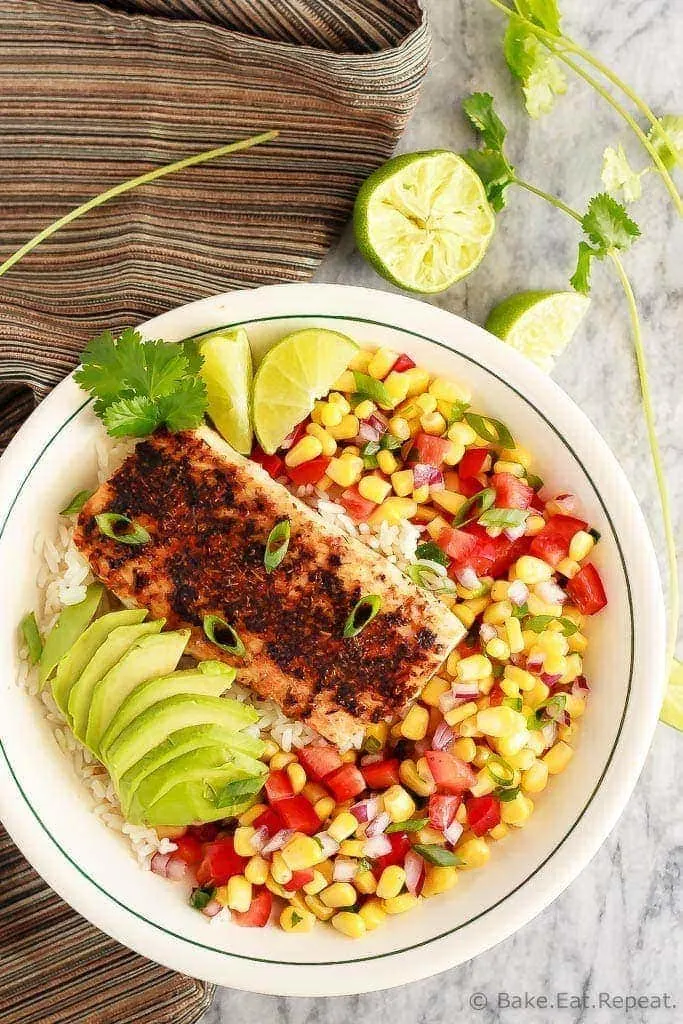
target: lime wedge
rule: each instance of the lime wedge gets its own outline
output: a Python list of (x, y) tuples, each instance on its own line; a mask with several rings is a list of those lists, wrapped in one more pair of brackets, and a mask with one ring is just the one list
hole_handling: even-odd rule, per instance
[(668, 687), (660, 717), (661, 721), (683, 732), (683, 663), (674, 659)]
[(447, 150), (436, 150), (398, 156), (388, 161), (369, 176), (359, 191), (354, 208), (354, 228), (358, 248), (379, 274), (402, 288), (426, 294), (441, 292), (471, 272), (481, 261), (494, 231), (495, 219), (480, 179), (461, 157)]
[(587, 310), (590, 301), (587, 296), (573, 292), (526, 291), (510, 296), (491, 311), (485, 325), (486, 329), (517, 349), (546, 372), (550, 372), (556, 359), (569, 343)]
[(199, 338), (197, 344), (204, 361), (201, 371), (201, 375), (206, 385), (208, 397), (208, 414), (219, 432), (228, 443), (241, 454), (249, 455), (252, 445), (252, 430), (250, 414), (250, 405), (252, 378), (252, 355), (246, 331), (242, 328), (218, 331)]
[(266, 453), (272, 454), (297, 424), (312, 412), (314, 401), (325, 396), (346, 368), (358, 349), (357, 344), (343, 334), (323, 329), (312, 328), (293, 333), (285, 337), (267, 353), (259, 366), (254, 380), (253, 403), (254, 426), (259, 442)]

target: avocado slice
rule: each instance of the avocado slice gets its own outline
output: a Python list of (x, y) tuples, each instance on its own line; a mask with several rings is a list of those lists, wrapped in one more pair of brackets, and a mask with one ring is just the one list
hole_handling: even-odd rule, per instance
[(78, 638), (57, 665), (57, 669), (51, 685), (54, 699), (63, 714), (68, 718), (68, 702), (71, 689), (93, 657), (96, 651), (116, 627), (141, 623), (147, 616), (147, 610), (134, 608), (115, 611), (104, 615), (92, 622)]
[(214, 794), (229, 782), (246, 776), (229, 764), (224, 767), (206, 771), (202, 779), (180, 782), (169, 790), (146, 810), (144, 816), (145, 823), (150, 826), (184, 826), (197, 822), (208, 822), (232, 817), (240, 813), (253, 804), (254, 798), (250, 797), (238, 804), (220, 807), (216, 806)]
[(220, 725), (206, 724), (192, 726), (174, 732), (156, 747), (151, 750), (134, 765), (118, 780), (114, 779), (125, 817), (139, 785), (153, 772), (170, 761), (196, 749), (217, 744), (236, 754), (242, 754), (254, 759), (260, 758), (263, 754), (265, 747), (262, 741), (245, 733), (235, 732)]
[(60, 614), (55, 624), (45, 640), (39, 664), (39, 683), (42, 688), (63, 656), (67, 653), (90, 622), (99, 606), (104, 589), (102, 583), (94, 583), (87, 587), (85, 600), (73, 605), (67, 606)]
[(258, 714), (252, 707), (231, 699), (198, 695), (193, 696), (180, 694), (163, 700), (149, 708), (128, 725), (107, 750), (106, 764), (114, 780), (118, 779), (150, 751), (164, 741), (170, 734), (193, 726), (210, 725), (222, 726), (231, 731), (238, 731), (258, 720)]
[(100, 757), (100, 741), (121, 704), (133, 691), (140, 684), (167, 674), (174, 670), (189, 640), (191, 630), (185, 629), (144, 637), (135, 643), (96, 685), (92, 695), (85, 740), (86, 744), (96, 755)]
[(142, 683), (123, 701), (110, 723), (100, 743), (100, 750), (104, 756), (114, 740), (135, 718), (149, 707), (168, 697), (178, 694), (204, 694), (218, 697), (232, 684), (236, 673), (234, 668), (217, 661), (207, 661), (193, 669), (177, 672)]
[(133, 644), (144, 636), (159, 633), (164, 625), (164, 619), (132, 625), (116, 627), (96, 651), (90, 661), (72, 687), (68, 699), (68, 713), (74, 734), (84, 743), (92, 695), (98, 681), (111, 670)]

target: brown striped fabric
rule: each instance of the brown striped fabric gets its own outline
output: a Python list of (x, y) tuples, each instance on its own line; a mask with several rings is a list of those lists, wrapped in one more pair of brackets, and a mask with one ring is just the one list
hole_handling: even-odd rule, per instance
[(47, 887), (20, 854), (0, 826), (0, 1019), (3, 1024), (181, 1024), (193, 1024), (211, 1004), (213, 987), (167, 970), (131, 952), (100, 933), (73, 911)]
[(429, 33), (418, 0), (111, 0), (97, 4), (74, 0), (1, 0), (0, 21), (0, 261), (52, 220), (112, 185), (175, 159), (271, 128), (282, 133), (274, 142), (178, 174), (130, 193), (86, 215), (50, 239), (0, 279), (0, 436), (6, 436), (26, 409), (26, 386), (39, 398), (73, 366), (86, 340), (105, 327), (116, 329), (194, 299), (233, 288), (309, 278), (349, 217), (358, 184), (391, 153), (415, 104), (428, 61)]

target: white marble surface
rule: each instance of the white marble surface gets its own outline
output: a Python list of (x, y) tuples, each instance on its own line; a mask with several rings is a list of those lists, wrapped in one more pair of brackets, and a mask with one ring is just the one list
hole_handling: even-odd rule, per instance
[[(471, 962), (432, 979), (375, 995), (329, 999), (280, 999), (222, 989), (201, 1024), (228, 1024), (232, 1020), (276, 1020), (285, 1024), (341, 1024), (382, 1018), (400, 1024), (433, 1024), (454, 1020), (534, 1024), (550, 1022), (672, 1022), (683, 1020), (680, 872), (683, 829), (680, 812), (683, 737), (660, 724), (645, 769), (625, 815), (594, 861), (551, 907), (511, 938)], [(524, 175), (580, 207), (598, 188), (601, 153), (606, 144), (627, 139), (615, 117), (575, 80), (551, 116), (539, 122), (528, 121), (504, 65), (498, 45), (503, 21), (486, 0), (429, 0), (434, 36), (433, 66), (418, 108), (403, 141), (402, 150), (443, 147), (460, 150), (473, 143), (460, 115), (460, 99), (475, 88), (493, 91), (510, 127), (509, 151)], [(557, 367), (555, 377), (593, 420), (621, 461), (645, 509), (660, 552), (662, 548), (656, 495), (638, 400), (629, 333), (622, 297), (605, 267), (594, 274), (594, 299), (587, 323)], [(645, 235), (627, 259), (644, 317), (658, 421), (675, 508), (678, 537), (683, 529), (683, 429), (681, 315), (683, 280), (683, 237), (660, 183), (649, 175), (644, 198), (633, 211)], [(683, 107), (683, 0), (563, 0), (569, 32), (594, 48), (658, 109), (680, 112)], [(439, 305), (481, 323), (493, 303), (519, 288), (563, 288), (575, 253), (576, 232), (562, 216), (529, 196), (516, 192), (500, 219), (497, 235), (482, 266), (462, 284), (435, 299)], [(642, 995), (669, 991), (678, 1009), (519, 1009), (498, 1007), (498, 992), (548, 995), (563, 992), (598, 1002), (600, 992)], [(349, 233), (318, 274), (318, 280), (389, 288), (359, 259)], [(483, 993), (490, 1006), (477, 1012), (468, 1004), (472, 993)], [(634, 163), (641, 157), (628, 141)]]

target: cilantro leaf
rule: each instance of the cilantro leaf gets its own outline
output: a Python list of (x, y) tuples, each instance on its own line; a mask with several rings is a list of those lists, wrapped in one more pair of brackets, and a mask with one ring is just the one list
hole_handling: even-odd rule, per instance
[(598, 255), (585, 241), (580, 241), (578, 248), (578, 256), (576, 269), (570, 279), (570, 283), (575, 290), (581, 294), (588, 295), (591, 289), (590, 275), (592, 259)]
[(620, 143), (616, 148), (607, 146), (604, 151), (601, 174), (601, 178), (608, 192), (613, 193), (623, 192), (625, 202), (633, 202), (640, 198), (642, 191), (641, 177), (645, 171), (637, 172), (631, 167), (622, 145)]
[(663, 138), (659, 131), (653, 126), (649, 131), (648, 136), (664, 165), (669, 172), (679, 166), (683, 166), (683, 115), (665, 115), (658, 120), (660, 126), (666, 134), (667, 138)]
[(149, 397), (142, 395), (134, 395), (113, 401), (102, 413), (101, 418), (109, 434), (114, 437), (130, 436), (135, 437), (144, 437), (153, 432), (160, 425), (159, 411), (155, 402)]
[(158, 403), (161, 418), (161, 422), (165, 423), (171, 432), (193, 429), (201, 420), (207, 405), (207, 395), (204, 381), (200, 378), (187, 378), (178, 385), (173, 393), (160, 399)]
[(475, 150), (471, 149), (462, 154), (463, 158), (480, 178), (484, 186), (488, 200), (495, 212), (499, 212), (505, 205), (505, 189), (514, 182), (514, 173), (503, 153), (491, 149)]
[(582, 226), (589, 239), (603, 255), (610, 249), (624, 250), (630, 248), (634, 239), (640, 235), (639, 227), (628, 215), (624, 206), (606, 193), (600, 193), (590, 200), (587, 213), (583, 217)]
[(561, 35), (560, 22), (560, 14), (557, 0), (515, 0), (515, 5), (521, 15), (540, 27), (555, 35)]
[(553, 58), (547, 57), (542, 64), (534, 70), (522, 86), (526, 109), (529, 116), (535, 119), (551, 111), (554, 106), (556, 97), (565, 93), (567, 86), (565, 77), (558, 63)]
[(494, 110), (493, 105), (494, 101), (491, 94), (478, 92), (472, 94), (464, 100), (462, 106), (464, 113), (474, 130), (480, 133), (486, 148), (498, 151), (502, 149), (507, 132), (505, 126)]
[(517, 78), (524, 81), (542, 64), (545, 58), (542, 45), (536, 35), (529, 29), (521, 18), (514, 16), (509, 19), (504, 38), (503, 47), (505, 59), (512, 74)]
[(504, 38), (504, 52), (507, 64), (512, 73), (521, 83), (527, 111), (532, 118), (537, 118), (552, 109), (556, 96), (563, 94), (566, 90), (566, 80), (559, 65), (524, 21), (518, 17), (511, 17)]
[(121, 394), (122, 376), (122, 368), (115, 340), (110, 331), (105, 331), (90, 341), (82, 354), (82, 364), (75, 374), (75, 380), (96, 398), (95, 410), (98, 415)]

